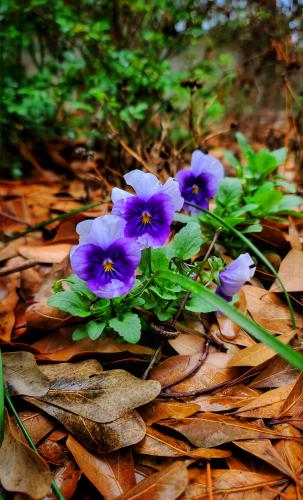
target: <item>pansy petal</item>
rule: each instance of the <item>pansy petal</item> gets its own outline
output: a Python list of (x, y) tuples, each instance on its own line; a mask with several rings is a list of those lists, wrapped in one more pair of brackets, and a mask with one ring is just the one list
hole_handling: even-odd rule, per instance
[(94, 219), (90, 234), (90, 242), (97, 244), (104, 249), (105, 249), (114, 241), (119, 238), (123, 238), (125, 225), (126, 224), (125, 220), (118, 216), (114, 215), (105, 215), (105, 216)]
[(251, 256), (247, 253), (241, 255), (236, 259), (223, 271), (219, 274), (220, 284), (220, 291), (223, 295), (231, 297), (239, 291), (242, 287), (254, 274), (255, 270), (254, 263)]
[(126, 191), (116, 187), (115, 186), (112, 190), (112, 200), (114, 204), (115, 204), (121, 200), (125, 200), (130, 197), (134, 195), (131, 194)]
[(161, 192), (170, 196), (174, 204), (174, 208), (176, 212), (182, 209), (184, 203), (184, 199), (181, 195), (180, 189), (179, 185), (177, 181), (170, 177), (161, 188)]
[(161, 185), (159, 181), (156, 176), (150, 173), (145, 173), (137, 169), (124, 175), (124, 179), (128, 185), (132, 186), (135, 191), (137, 196), (145, 200), (158, 193), (161, 189)]
[(93, 219), (89, 219), (91, 220), (85, 220), (77, 224), (76, 229), (76, 231), (79, 235), (79, 244), (85, 243), (89, 241), (89, 235), (92, 227), (93, 221)]
[(99, 284), (97, 280), (92, 280), (88, 281), (88, 286), (92, 292), (99, 297), (109, 299), (113, 298), (118, 297), (127, 293), (133, 288), (135, 281), (135, 276), (132, 276), (129, 281), (126, 282), (114, 279), (109, 283), (105, 285)]
[(218, 159), (213, 156), (204, 153), (201, 151), (197, 150), (192, 153), (191, 168), (193, 175), (198, 176), (206, 172), (211, 175), (212, 175), (216, 178), (218, 182), (224, 177), (224, 169), (222, 163)]

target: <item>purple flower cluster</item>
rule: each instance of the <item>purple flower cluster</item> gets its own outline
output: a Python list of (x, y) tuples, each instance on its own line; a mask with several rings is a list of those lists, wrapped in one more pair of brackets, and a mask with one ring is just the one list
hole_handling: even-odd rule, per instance
[(113, 209), (112, 214), (81, 222), (76, 229), (80, 237), (78, 245), (72, 250), (71, 257), (72, 268), (79, 277), (87, 282), (88, 287), (99, 297), (112, 298), (125, 294), (133, 287), (135, 280), (135, 272), (140, 260), (140, 254), (142, 249), (151, 247), (156, 248), (162, 246), (168, 238), (175, 212), (181, 210), (185, 200), (203, 207), (208, 206), (208, 200), (215, 195), (219, 182), (223, 176), (223, 168), (221, 164), (216, 158), (206, 155), (200, 151), (195, 151), (192, 156), (192, 163), (191, 170), (178, 171), (176, 179), (170, 178), (162, 185), (154, 174), (133, 170), (124, 176), (126, 183), (134, 189), (134, 195), (117, 187), (112, 190)]
[(225, 270), (219, 273), (219, 277), (220, 285), (216, 288), (216, 293), (227, 301), (230, 302), (235, 294), (241, 289), (244, 284), (252, 278), (255, 272), (255, 265), (249, 253), (244, 253), (246, 254), (242, 254), (229, 265), (225, 269)]

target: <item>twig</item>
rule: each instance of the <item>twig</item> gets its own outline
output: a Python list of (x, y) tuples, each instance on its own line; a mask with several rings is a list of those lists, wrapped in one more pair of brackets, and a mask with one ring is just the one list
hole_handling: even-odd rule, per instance
[(211, 468), (210, 463), (208, 460), (206, 464), (207, 478), (207, 482), (208, 496), (209, 500), (213, 500), (213, 491), (211, 473)]
[(142, 377), (143, 380), (146, 380), (149, 374), (157, 360), (158, 357), (162, 352), (163, 347), (166, 342), (164, 339), (159, 345), (154, 354), (152, 359), (150, 363), (146, 369)]
[(38, 264), (38, 262), (33, 260), (29, 260), (27, 261), (14, 267), (7, 267), (7, 266), (0, 269), (0, 277), (6, 276), (16, 272), (20, 271), (33, 267)]
[[(209, 257), (222, 230), (222, 228), (217, 228), (214, 234), (213, 238), (209, 247), (202, 262), (201, 263), (201, 267), (202, 267)], [(175, 315), (172, 322), (172, 326), (175, 326), (177, 321), (183, 310), (191, 294), (191, 292), (187, 292), (184, 297), (180, 305), (178, 310)], [(195, 282), (198, 278), (200, 273), (196, 273), (193, 278)]]
[(77, 214), (89, 209), (97, 206), (103, 203), (107, 203), (107, 201), (99, 202), (101, 201), (95, 201), (97, 202), (92, 202), (77, 209), (72, 210), (59, 215), (53, 218), (42, 222), (34, 226), (30, 226), (29, 228), (22, 231), (5, 239), (4, 242), (9, 242), (19, 238), (31, 232), (37, 231), (43, 228), (48, 225), (66, 218), (73, 215)]
[[(5, 388), (4, 390), (5, 398), (7, 402), (7, 403), (15, 417), (17, 421), (19, 426), (23, 433), (31, 449), (38, 455), (39, 455), (39, 453), (27, 430), (26, 429), (15, 408), (13, 403), (7, 390)], [(58, 500), (65, 500), (65, 499), (59, 488), (57, 484), (54, 480), (52, 480), (51, 485), (52, 489)]]
[(12, 215), (8, 213), (1, 211), (0, 212), (0, 216), (4, 218), (8, 219), (19, 224), (25, 225), (25, 226), (29, 227), (31, 226), (30, 223), (27, 222)]
[(185, 380), (198, 370), (202, 365), (206, 359), (209, 353), (209, 347), (210, 343), (209, 339), (207, 339), (202, 353), (200, 355), (195, 365), (190, 371), (185, 374), (181, 375), (178, 379), (172, 382), (168, 383), (163, 386), (162, 387), (162, 391), (179, 383)]

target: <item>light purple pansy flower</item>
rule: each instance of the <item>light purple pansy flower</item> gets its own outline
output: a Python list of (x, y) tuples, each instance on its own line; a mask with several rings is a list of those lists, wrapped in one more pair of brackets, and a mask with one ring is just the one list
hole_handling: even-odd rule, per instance
[(255, 272), (255, 264), (248, 252), (244, 254), (242, 254), (229, 265), (227, 266), (225, 270), (219, 273), (220, 285), (216, 288), (216, 293), (227, 301), (231, 301), (233, 296), (241, 289), (244, 284), (252, 278)]
[(168, 237), (171, 224), (174, 218), (174, 213), (182, 208), (184, 201), (180, 193), (179, 185), (174, 179), (170, 178), (162, 185), (155, 175), (137, 170), (133, 170), (125, 175), (124, 178), (127, 184), (133, 187), (135, 195), (129, 193), (118, 188), (114, 188), (112, 192), (112, 198), (114, 205), (112, 213), (120, 216), (124, 218), (126, 222), (125, 229), (125, 236), (136, 239), (141, 248), (155, 247), (159, 247), (163, 245)]
[(222, 163), (214, 157), (204, 153), (201, 151), (197, 150), (192, 153), (191, 169), (184, 169), (177, 172), (176, 179), (180, 186), (181, 194), (185, 200), (184, 209), (198, 213), (201, 211), (193, 207), (186, 206), (186, 202), (190, 202), (203, 208), (208, 208), (208, 200), (216, 194), (219, 183), (224, 176), (224, 169)]
[(104, 298), (112, 298), (120, 296), (126, 293), (133, 287), (135, 280), (135, 271), (140, 261), (141, 254), (140, 249), (134, 240), (124, 236), (124, 232), (126, 223), (122, 218), (112, 215), (107, 215), (93, 220), (88, 220), (78, 223), (76, 230), (80, 236), (78, 245), (71, 251), (71, 264), (74, 271), (80, 278), (86, 281), (89, 289), (98, 296)]

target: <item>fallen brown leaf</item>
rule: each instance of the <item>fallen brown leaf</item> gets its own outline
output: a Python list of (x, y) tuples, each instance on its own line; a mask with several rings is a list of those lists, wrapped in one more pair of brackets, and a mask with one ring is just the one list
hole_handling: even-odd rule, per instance
[(3, 486), (7, 491), (24, 493), (35, 499), (39, 499), (45, 496), (50, 488), (52, 477), (51, 473), (45, 461), (25, 444), (21, 442), (15, 429), (7, 414), (5, 418), (4, 439), (0, 451), (0, 479)]
[(109, 454), (96, 456), (91, 454), (69, 434), (66, 444), (72, 454), (78, 465), (86, 476), (103, 496), (107, 500), (112, 500), (126, 492), (135, 485), (135, 477), (131, 453), (130, 449), (121, 450)]
[(87, 448), (93, 452), (102, 453), (110, 452), (128, 446), (135, 444), (142, 440), (145, 434), (145, 426), (143, 420), (136, 411), (131, 411), (125, 414), (120, 418), (112, 422), (104, 424), (98, 423), (52, 405), (34, 398), (24, 397), (25, 400), (44, 411), (56, 419)]
[(296, 418), (301, 417), (303, 413), (303, 372), (301, 372), (292, 388), (291, 392), (288, 395), (286, 400), (285, 400), (283, 405), (279, 412), (276, 413), (276, 416), (290, 415)]
[(48, 378), (39, 370), (33, 354), (25, 351), (18, 352), (9, 352), (3, 354), (3, 365), (5, 382), (11, 395), (18, 395), (41, 396), (47, 393), (50, 386)]
[(10, 342), (12, 329), (14, 325), (15, 319), (14, 310), (19, 300), (19, 297), (16, 290), (20, 285), (20, 273), (13, 273), (6, 277), (0, 278), (0, 340), (7, 342)]
[(283, 387), (279, 387), (272, 390), (267, 391), (254, 399), (253, 401), (249, 402), (240, 408), (234, 413), (239, 416), (249, 418), (273, 418), (280, 414), (282, 408), (285, 402), (292, 390), (293, 384)]
[[(56, 472), (54, 478), (65, 500), (68, 500), (73, 497), (76, 491), (78, 484), (82, 474), (81, 470), (79, 470), (73, 460), (67, 460), (62, 467), (59, 468)], [(56, 500), (56, 496), (53, 492), (49, 492), (47, 496), (42, 500)]]
[(174, 500), (180, 496), (184, 491), (188, 482), (188, 476), (186, 467), (183, 462), (176, 462), (156, 473), (149, 476), (123, 495), (119, 497), (119, 500), (130, 500), (134, 499), (139, 500), (158, 500), (162, 499), (169, 500)]
[(271, 363), (266, 366), (256, 378), (250, 383), (250, 387), (255, 388), (263, 388), (282, 387), (290, 384), (295, 382), (300, 372), (295, 368), (279, 357), (276, 357)]
[[(285, 286), (286, 290), (290, 292), (303, 291), (303, 275), (302, 271), (303, 267), (303, 251), (296, 249), (292, 249), (284, 258), (282, 261), (278, 271), (281, 279), (282, 279)], [(275, 280), (270, 289), (271, 292), (281, 292), (282, 290), (280, 284)]]
[(32, 259), (36, 261), (36, 262), (49, 264), (60, 263), (70, 254), (71, 244), (61, 243), (56, 243), (58, 244), (47, 245), (31, 246), (27, 245), (19, 246), (18, 251), (20, 255), (28, 259)]
[(150, 425), (161, 420), (169, 418), (185, 418), (195, 413), (200, 410), (200, 406), (196, 403), (176, 402), (169, 402), (153, 401), (139, 409), (140, 414), (147, 425)]
[(151, 427), (146, 430), (145, 438), (133, 448), (137, 453), (162, 457), (176, 457), (187, 456), (194, 459), (199, 459), (226, 458), (231, 455), (231, 452), (217, 449), (201, 448), (195, 449), (185, 442), (163, 433)]
[(286, 440), (284, 439), (279, 440), (274, 443), (274, 447), (278, 452), (281, 457), (288, 465), (294, 473), (298, 476), (302, 474), (303, 468), (303, 464), (302, 460), (303, 454), (303, 444), (296, 439), (301, 436), (300, 432), (292, 426), (288, 424), (280, 424), (275, 426), (275, 430), (280, 433), (284, 435), (292, 436), (295, 438)]
[[(201, 411), (212, 412), (226, 411), (231, 409), (238, 408), (249, 402), (254, 401), (259, 395), (259, 391), (254, 390), (242, 384), (237, 385), (220, 390), (216, 391), (214, 394), (202, 396), (199, 396), (191, 402), (198, 404)], [(175, 418), (181, 418), (180, 416)]]
[(20, 417), (26, 429), (34, 443), (36, 444), (43, 438), (53, 430), (55, 426), (55, 422), (49, 418), (45, 415), (37, 411), (36, 412), (28, 411), (24, 411), (19, 413), (19, 417)]
[(230, 416), (214, 414), (205, 412), (194, 417), (190, 417), (186, 419), (176, 419), (169, 421), (161, 422), (161, 425), (171, 428), (179, 432), (183, 435), (194, 445), (198, 447), (215, 447), (227, 442), (244, 439), (277, 439), (283, 437), (277, 433), (268, 429), (259, 427), (253, 424), (245, 422)]
[(43, 401), (67, 410), (85, 418), (101, 423), (111, 422), (121, 417), (129, 411), (143, 405), (152, 400), (160, 393), (161, 388), (159, 382), (152, 380), (142, 380), (137, 378), (123, 370), (109, 370), (89, 377), (68, 379), (64, 378), (54, 379), (48, 392), (45, 396), (39, 398)]

